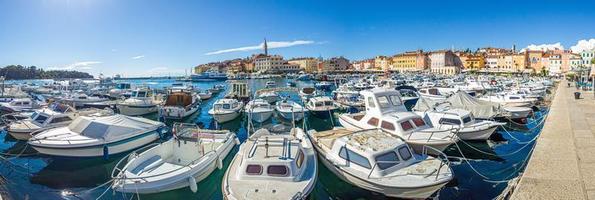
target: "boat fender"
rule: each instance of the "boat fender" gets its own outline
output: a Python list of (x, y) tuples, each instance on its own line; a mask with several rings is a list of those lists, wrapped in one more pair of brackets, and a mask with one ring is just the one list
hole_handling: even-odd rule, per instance
[(217, 167), (220, 171), (223, 167), (223, 163), (222, 159), (218, 156), (217, 157)]
[(234, 140), (236, 145), (239, 145), (240, 143), (239, 137), (238, 139), (236, 136)]
[(191, 175), (188, 179), (189, 182), (189, 186), (192, 192), (195, 193), (196, 193), (198, 189), (196, 179), (192, 176)]
[(107, 145), (104, 145), (103, 148), (103, 158), (104, 160), (108, 160), (109, 158), (109, 149)]

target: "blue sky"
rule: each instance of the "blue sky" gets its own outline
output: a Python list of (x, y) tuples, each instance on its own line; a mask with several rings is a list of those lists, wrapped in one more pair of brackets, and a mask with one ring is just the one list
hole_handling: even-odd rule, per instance
[[(319, 57), (344, 56), (350, 59), (360, 59), (381, 55), (389, 55), (408, 50), (423, 49), (469, 48), (474, 49), (485, 46), (510, 47), (515, 44), (520, 48), (533, 44), (551, 44), (559, 42), (567, 49), (576, 44), (578, 40), (595, 38), (595, 1), (378, 1), (319, 0), (289, 1), (244, 1), (110, 0), (0, 0), (0, 66), (12, 64), (33, 65), (49, 69), (74, 69), (89, 72), (95, 75), (102, 73), (107, 75), (120, 74), (128, 76), (182, 74), (201, 63), (248, 56), (259, 51), (249, 47), (259, 45), (265, 37), (279, 46), (290, 47), (270, 49), (270, 52), (288, 57), (310, 56)], [(216, 52), (248, 46), (247, 51)]]

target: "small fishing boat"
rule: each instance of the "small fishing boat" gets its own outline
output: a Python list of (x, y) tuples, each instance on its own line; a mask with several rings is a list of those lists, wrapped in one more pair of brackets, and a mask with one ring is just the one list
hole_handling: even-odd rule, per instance
[(267, 120), (272, 116), (274, 112), (274, 108), (266, 101), (262, 99), (254, 99), (256, 100), (252, 100), (246, 104), (245, 108), (244, 108), (246, 113), (248, 114), (250, 119), (256, 122), (261, 123)]
[(307, 110), (308, 110), (317, 117), (325, 119), (326, 118), (332, 117), (334, 112), (339, 108), (331, 98), (327, 96), (316, 96), (318, 97), (314, 97), (310, 98), (305, 106)]
[(264, 87), (268, 88), (272, 88), (276, 87), (276, 83), (273, 81), (267, 81), (266, 84), (266, 86)]
[(9, 102), (4, 102), (0, 103), (0, 111), (4, 113), (11, 113), (16, 112), (31, 111), (40, 107), (41, 106), (39, 102), (35, 101), (30, 98), (20, 98), (18, 99), (14, 99)]
[(441, 156), (436, 158), (426, 154), (417, 154), (400, 138), (377, 129), (357, 131), (355, 132), (342, 128), (320, 132), (313, 130), (307, 131), (318, 153), (319, 159), (329, 170), (341, 179), (358, 187), (392, 197), (412, 199), (426, 199), (447, 184), (454, 176), (446, 155), (430, 148), (426, 151), (434, 151)]
[(212, 96), (212, 92), (211, 94), (210, 90), (203, 90), (198, 92), (198, 96), (199, 96), (201, 100), (207, 100), (211, 98)]
[(266, 91), (259, 93), (257, 96), (257, 98), (266, 100), (268, 103), (272, 104), (279, 100), (280, 97), (278, 92), (273, 91)]
[(461, 109), (450, 109), (440, 110), (436, 109), (423, 112), (415, 112), (421, 116), (425, 119), (429, 119), (432, 126), (440, 128), (457, 129), (457, 135), (460, 139), (465, 140), (487, 140), (495, 131), (498, 127), (507, 124), (505, 123), (497, 122), (489, 120), (483, 120), (475, 119), (471, 112)]
[(97, 96), (90, 96), (84, 93), (80, 92), (78, 92), (66, 97), (62, 99), (63, 102), (73, 106), (73, 107), (78, 108), (85, 107), (87, 103), (88, 104), (104, 102), (108, 101), (109, 99)]
[(306, 199), (314, 187), (317, 177), (318, 166), (315, 151), (310, 140), (303, 130), (298, 128), (292, 128), (289, 133), (285, 132), (279, 134), (273, 133), (265, 129), (259, 129), (250, 136), (247, 141), (240, 146), (240, 150), (235, 156), (225, 174), (222, 183), (222, 188), (224, 199), (268, 199), (277, 200), (300, 199)]
[(225, 90), (225, 85), (217, 84), (216, 85), (212, 85), (214, 86), (208, 90), (213, 94), (217, 94)]
[(325, 81), (320, 81), (322, 82), (317, 82), (315, 85), (316, 88), (323, 90), (330, 90), (333, 84), (331, 82)]
[(296, 87), (296, 83), (294, 82), (287, 82), (286, 85), (288, 87)]
[(304, 118), (305, 113), (306, 109), (302, 106), (294, 101), (285, 99), (287, 100), (283, 100), (276, 103), (275, 109), (279, 115), (283, 118), (287, 120), (294, 121), (298, 121)]
[(214, 103), (212, 108), (208, 112), (216, 121), (220, 123), (224, 123), (233, 120), (239, 116), (240, 116), (243, 107), (243, 103), (235, 99), (223, 98), (225, 99), (219, 99)]
[[(123, 159), (117, 164), (112, 173), (112, 178), (114, 181), (112, 188), (117, 191), (127, 193), (139, 193), (143, 194), (156, 193), (168, 191), (186, 187), (190, 187), (193, 192), (197, 192), (197, 188), (198, 183), (208, 177), (212, 172), (223, 168), (223, 161), (235, 145), (239, 144), (239, 141), (234, 133), (229, 131), (217, 130), (208, 130), (200, 129), (194, 125), (186, 124), (174, 125), (175, 134), (174, 137), (167, 141), (154, 146), (139, 154), (133, 153)], [(118, 168), (121, 164), (125, 164), (122, 168)]]
[(303, 87), (305, 88), (301, 88), (299, 94), (302, 99), (303, 102), (307, 102), (308, 99), (313, 97), (317, 95), (318, 95), (316, 88), (310, 87)]
[(178, 88), (174, 88), (169, 91), (166, 100), (159, 108), (159, 116), (163, 117), (167, 119), (174, 119), (179, 120), (187, 117), (193, 114), (199, 110), (201, 101), (197, 94), (190, 89)]
[(147, 88), (137, 88), (131, 92), (131, 97), (117, 103), (116, 106), (120, 114), (132, 116), (136, 116), (150, 114), (158, 111), (158, 105), (163, 103), (154, 97), (152, 92)]
[(96, 157), (103, 156), (105, 159), (112, 155), (129, 151), (138, 148), (154, 141), (165, 133), (165, 124), (147, 119), (116, 114), (116, 115), (96, 117), (86, 116), (78, 116), (69, 126), (57, 128), (47, 130), (36, 135), (29, 139), (28, 144), (41, 154), (62, 157)]
[(125, 97), (131, 92), (132, 88), (130, 83), (123, 82), (121, 83), (117, 83), (114, 88), (108, 91), (108, 96), (109, 94), (110, 98), (115, 99), (120, 98), (124, 96)]

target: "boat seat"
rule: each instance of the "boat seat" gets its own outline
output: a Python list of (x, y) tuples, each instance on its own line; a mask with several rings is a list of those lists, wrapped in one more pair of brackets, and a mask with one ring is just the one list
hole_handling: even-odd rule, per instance
[(143, 172), (146, 171), (150, 170), (162, 164), (165, 161), (158, 155), (156, 155), (152, 157), (143, 162), (136, 167), (132, 170), (131, 169), (131, 173), (138, 175)]

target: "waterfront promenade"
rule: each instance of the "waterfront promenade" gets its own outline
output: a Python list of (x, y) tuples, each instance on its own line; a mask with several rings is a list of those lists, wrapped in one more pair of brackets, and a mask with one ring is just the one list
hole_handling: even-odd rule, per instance
[(567, 87), (567, 81), (562, 81), (558, 87), (550, 109), (550, 114), (546, 120), (542, 133), (539, 138), (529, 163), (520, 181), (510, 199), (595, 199), (595, 99), (592, 92), (582, 92), (581, 99), (575, 101), (573, 93), (578, 90), (574, 87)]

